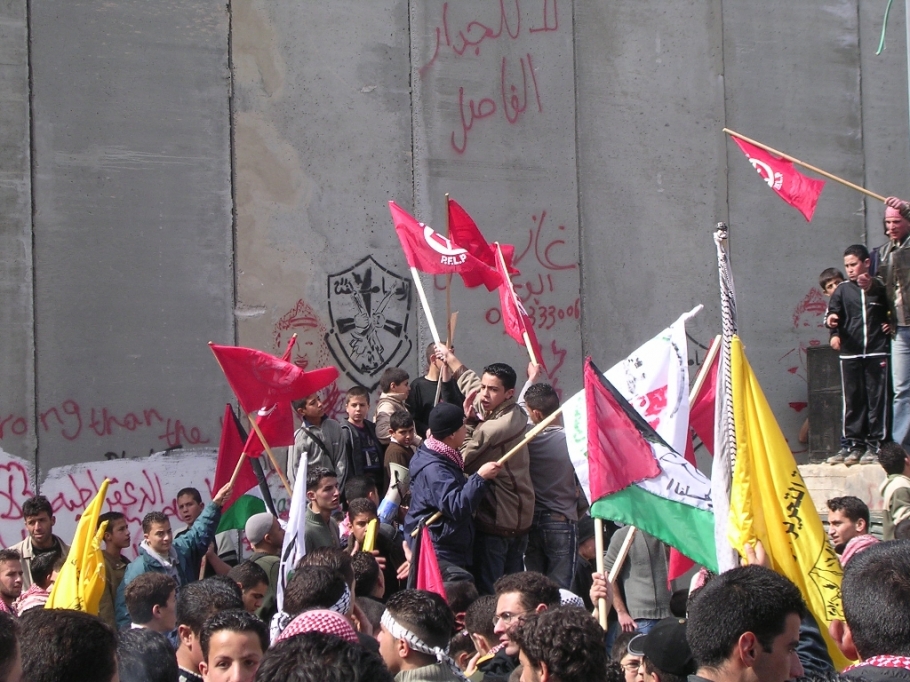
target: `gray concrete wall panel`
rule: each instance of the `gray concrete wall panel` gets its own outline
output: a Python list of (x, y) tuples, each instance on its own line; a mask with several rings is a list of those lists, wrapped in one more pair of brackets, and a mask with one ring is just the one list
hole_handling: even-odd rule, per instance
[[(516, 292), (533, 318), (552, 382), (561, 392), (579, 390), (581, 377), (580, 274), (578, 263), (578, 194), (576, 181), (574, 51), (572, 4), (553, 0), (434, 2), (412, 4), (412, 81), (414, 85), (414, 140), (416, 215), (444, 235), (446, 231), (446, 191), (470, 213), (488, 240), (514, 244), (520, 276), (514, 278)], [(452, 285), (452, 309), (460, 312), (455, 339), (456, 353), (466, 364), (478, 370), (490, 362), (503, 361), (514, 366), (522, 380), (529, 360), (526, 351), (503, 333), (498, 296), (483, 289), (467, 290), (456, 277)], [(439, 276), (430, 291), (433, 315), (445, 336), (444, 278)], [(425, 331), (421, 341), (431, 340)]]
[(411, 204), (412, 185), (407, 3), (402, 0), (376, 2), (286, 3), (243, 0), (233, 3), (236, 90), (237, 206), (238, 221), (237, 286), (238, 340), (245, 345), (281, 351), (292, 333), (299, 333), (295, 361), (304, 368), (337, 364), (343, 375), (328, 393), (332, 413), (344, 412), (339, 396), (354, 383), (374, 388), (385, 367), (402, 365), (415, 372), (416, 301), (386, 205), (390, 198)]
[(35, 448), (34, 431), (28, 427), (34, 423), (34, 336), (32, 269), (31, 180), (27, 9), (25, 0), (8, 0), (0, 3), (0, 449), (32, 458)]
[[(723, 10), (727, 126), (858, 184), (864, 183), (863, 136), (860, 101), (859, 25), (856, 2), (842, 0), (819, 5), (787, 2), (725, 3)], [(793, 450), (806, 449), (797, 443), (798, 430), (806, 415), (806, 347), (827, 342), (828, 334), (821, 324), (826, 302), (818, 286), (818, 275), (825, 267), (842, 266), (843, 248), (864, 238), (863, 200), (861, 194), (830, 181), (826, 184), (811, 225), (763, 184), (733, 141), (728, 143), (731, 244), (741, 334), (752, 365)]]
[[(861, 72), (863, 147), (865, 162), (865, 186), (874, 192), (887, 196), (892, 195), (907, 196), (910, 191), (910, 122), (908, 115), (907, 70), (907, 53), (905, 23), (905, 4), (893, 2), (887, 25), (885, 46), (880, 55), (875, 55), (881, 35), (884, 9), (872, 3), (859, 3), (860, 33), (859, 43)], [(884, 214), (884, 205), (869, 197), (866, 201), (866, 229), (870, 248), (884, 243), (882, 219)]]
[(228, 16), (224, 4), (210, 0), (182, 0), (170, 2), (51, 2), (32, 5), (33, 90), (35, 123), (35, 285), (39, 470), (69, 462), (101, 459), (106, 452), (136, 456), (180, 444), (185, 446), (217, 443), (223, 403), (230, 395), (205, 343), (210, 339), (232, 342), (232, 284)]
[[(707, 309), (686, 326), (691, 336), (704, 347), (719, 330), (719, 299), (712, 233), (715, 221), (725, 217), (724, 164), (719, 140), (723, 114), (720, 42), (720, 15), (718, 2), (695, 1), (654, 4), (636, 2), (576, 3), (576, 18), (579, 173), (583, 254), (584, 338), (587, 352), (605, 369), (618, 361), (695, 305), (702, 303)], [(704, 350), (692, 342), (689, 360), (700, 363)]]

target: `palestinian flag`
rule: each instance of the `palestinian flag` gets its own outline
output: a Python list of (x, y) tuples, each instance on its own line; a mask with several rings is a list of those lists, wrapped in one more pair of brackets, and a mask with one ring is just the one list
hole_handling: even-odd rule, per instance
[[(587, 358), (584, 370), (583, 410), (586, 418), (587, 457), (572, 456), (579, 479), (592, 501), (591, 515), (637, 527), (712, 570), (717, 568), (714, 537), (714, 517), (710, 494), (710, 481), (671, 447)], [(566, 402), (566, 434), (578, 429), (572, 422), (572, 413), (577, 411), (577, 396)]]
[[(263, 490), (253, 464), (259, 465), (258, 459), (248, 457), (243, 454), (246, 437), (229, 403), (225, 409), (213, 487), (216, 491), (229, 482), (240, 456), (248, 461), (242, 465), (232, 492), (223, 505), (221, 519), (217, 529), (218, 533), (234, 529), (243, 529), (250, 516), (267, 510), (266, 500), (271, 501)], [(268, 509), (274, 513), (274, 505), (269, 504)]]

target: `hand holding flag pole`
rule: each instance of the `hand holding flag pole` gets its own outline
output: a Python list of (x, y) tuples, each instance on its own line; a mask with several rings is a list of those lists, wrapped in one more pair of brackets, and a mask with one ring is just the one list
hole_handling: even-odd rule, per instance
[[(563, 411), (565, 405), (562, 405), (527, 432), (523, 439), (500, 458), (496, 463), (502, 465), (506, 462), (538, 435), (556, 419)], [(428, 526), (441, 518), (443, 513), (437, 512), (429, 517), (424, 525)], [(419, 527), (411, 533), (411, 537), (416, 537)]]

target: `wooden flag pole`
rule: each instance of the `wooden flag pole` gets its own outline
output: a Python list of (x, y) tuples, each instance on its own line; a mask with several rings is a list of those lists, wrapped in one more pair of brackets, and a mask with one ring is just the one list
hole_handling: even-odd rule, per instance
[[(558, 417), (564, 409), (565, 405), (561, 405), (556, 410), (527, 432), (523, 439), (500, 458), (497, 463), (501, 465), (507, 461), (538, 435)], [(425, 524), (427, 527), (442, 517), (442, 512), (437, 512), (428, 518)], [(419, 527), (411, 533), (411, 537), (416, 537)]]
[[(510, 276), (499, 243), (495, 243), (498, 258), (499, 260), (510, 291), (511, 295), (516, 298)], [(524, 330), (523, 337), (528, 354), (531, 361), (534, 365), (539, 365), (540, 363), (533, 349), (528, 332)]]
[(707, 379), (708, 372), (717, 355), (720, 345), (721, 336), (717, 335), (714, 340), (705, 357), (691, 389), (689, 399), (690, 409)]
[(809, 170), (880, 201), (884, 203), (886, 198), (882, 196), (821, 169), (804, 162), (798, 159), (736, 132), (724, 127), (723, 132), (778, 156), (784, 159), (801, 166)]
[[(450, 271), (446, 276), (445, 292), (446, 298), (446, 312), (447, 334), (446, 347), (451, 349), (453, 342), (453, 338), (451, 304), (451, 288), (452, 274)], [(449, 200), (449, 194), (445, 193), (446, 236), (450, 239)], [(434, 400), (434, 405), (438, 404), (440, 400), (442, 385), (442, 372), (440, 371), (437, 381), (436, 394)]]
[(441, 344), (440, 336), (428, 304), (426, 294), (420, 279), (419, 272), (416, 267), (410, 267), (410, 271), (418, 294), (419, 299), (429, 326), (433, 341), (437, 344)]
[[(596, 568), (597, 572), (602, 575), (605, 573), (604, 551), (603, 520), (599, 518), (595, 518), (595, 534)], [(606, 632), (608, 625), (608, 619), (609, 607), (605, 598), (599, 598), (597, 603), (598, 619), (600, 625)]]
[(252, 413), (247, 415), (251, 425), (258, 436), (269, 458), (272, 465), (282, 482), (289, 496), (292, 496), (292, 490), (288, 480), (278, 464), (277, 460), (272, 451)]
[(630, 529), (620, 548), (618, 555), (610, 571), (608, 578), (608, 582), (612, 584), (616, 579), (629, 553), (637, 528), (634, 526), (629, 526)]
[(244, 461), (247, 456), (245, 452), (241, 452), (240, 456), (231, 477), (229, 481), (229, 485), (233, 488), (238, 478)]

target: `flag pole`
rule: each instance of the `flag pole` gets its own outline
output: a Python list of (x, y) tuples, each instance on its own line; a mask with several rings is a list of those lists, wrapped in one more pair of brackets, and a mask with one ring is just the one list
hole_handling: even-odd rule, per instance
[(270, 447), (252, 413), (247, 416), (250, 423), (260, 440), (269, 458), (271, 463), (282, 482), (289, 496), (292, 496), (292, 490), (288, 480), (278, 464), (273, 452)]
[(778, 156), (786, 160), (796, 164), (836, 182), (874, 198), (884, 203), (886, 198), (882, 196), (821, 169), (793, 157), (727, 128), (723, 128), (723, 132)]
[(426, 294), (420, 279), (419, 273), (416, 267), (410, 267), (410, 271), (418, 294), (419, 299), (425, 315), (434, 343), (441, 344), (440, 336), (428, 304)]
[(611, 584), (615, 582), (622, 567), (629, 553), (637, 528), (634, 526), (629, 526), (630, 529), (620, 548), (618, 555), (610, 571), (607, 581)]
[[(446, 276), (445, 295), (446, 293), (446, 314), (447, 334), (446, 347), (451, 349), (453, 342), (453, 335), (451, 315), (451, 288), (452, 274), (450, 271)], [(445, 193), (445, 208), (446, 230), (446, 237), (450, 239), (449, 193)], [(434, 400), (434, 406), (440, 402), (442, 386), (442, 371), (440, 371), (437, 381), (436, 394)]]
[[(605, 573), (604, 550), (603, 520), (599, 518), (595, 518), (595, 535), (596, 569), (598, 573), (602, 575)], [(597, 603), (598, 619), (600, 625), (606, 632), (608, 625), (608, 616), (609, 608), (605, 598), (599, 598)]]
[(694, 382), (689, 395), (689, 403), (690, 409), (707, 379), (708, 372), (718, 353), (721, 343), (721, 335), (716, 335), (705, 357)]
[[(495, 241), (497, 256), (501, 264), (504, 275), (511, 294), (515, 298), (516, 298), (510, 276), (499, 243)], [(539, 365), (540, 363), (534, 351), (528, 332), (524, 330), (523, 337), (528, 354), (531, 361), (534, 365)]]
[[(502, 465), (513, 456), (538, 435), (558, 417), (562, 412), (565, 406), (564, 404), (558, 407), (554, 412), (549, 415), (527, 432), (523, 439), (500, 458), (496, 463)], [(442, 512), (437, 512), (428, 518), (425, 524), (427, 527), (442, 517)], [(411, 533), (411, 537), (416, 537), (419, 527)]]
[(232, 487), (235, 485), (240, 473), (241, 468), (243, 463), (246, 456), (245, 452), (241, 452), (236, 466), (229, 481), (229, 486)]

